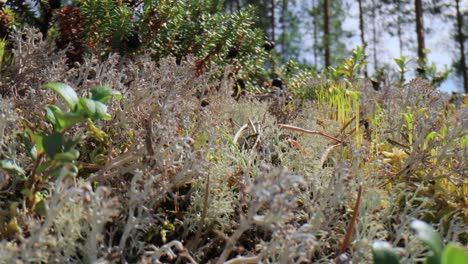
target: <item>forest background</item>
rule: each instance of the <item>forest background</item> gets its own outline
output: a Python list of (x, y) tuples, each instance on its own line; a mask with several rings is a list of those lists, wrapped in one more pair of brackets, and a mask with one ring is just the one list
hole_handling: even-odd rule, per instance
[[(416, 21), (423, 20), (423, 33), (425, 40), (425, 52), (427, 56), (427, 64), (435, 66), (440, 71), (448, 70), (452, 72), (440, 86), (443, 91), (463, 91), (463, 74), (466, 74), (466, 62), (462, 63), (466, 55), (466, 45), (468, 26), (462, 22), (467, 20), (468, 0), (449, 0), (413, 1), (386, 0), (382, 1), (372, 0), (341, 0), (325, 1), (321, 0), (303, 1), (288, 0), (276, 1), (249, 1), (235, 0), (227, 2), (231, 11), (248, 4), (254, 4), (260, 6), (263, 12), (259, 12), (259, 20), (270, 37), (275, 39), (278, 45), (277, 50), (283, 63), (289, 59), (295, 59), (305, 64), (320, 68), (325, 65), (324, 58), (324, 2), (329, 2), (330, 8), (330, 32), (332, 56), (331, 61), (333, 65), (342, 60), (351, 49), (359, 45), (366, 44), (366, 53), (369, 57), (367, 69), (370, 75), (376, 75), (392, 67), (392, 58), (398, 58), (404, 56), (412, 59), (411, 65), (415, 68), (418, 63), (418, 47)], [(418, 15), (415, 10), (415, 4), (421, 5), (423, 12)], [(414, 77), (416, 72), (408, 72), (408, 78)], [(271, 26), (274, 21), (275, 26)]]
[[(409, 68), (416, 69), (418, 65), (418, 47), (416, 25), (417, 15), (415, 11), (415, 3), (422, 5), (423, 32), (425, 40), (426, 64), (432, 67), (432, 71), (440, 71), (438, 77), (443, 79), (440, 83), (440, 89), (447, 92), (467, 92), (466, 67), (466, 53), (468, 30), (468, 0), (424, 0), (420, 1), (406, 0), (286, 0), (226, 0), (225, 5), (226, 11), (234, 12), (250, 5), (256, 6), (259, 25), (276, 45), (275, 50), (282, 64), (291, 59), (319, 70), (324, 66), (324, 2), (329, 2), (330, 24), (331, 61), (334, 66), (344, 58), (349, 56), (352, 49), (365, 43), (368, 57), (368, 75), (377, 78), (396, 66), (391, 59), (406, 56), (409, 60)], [(406, 73), (407, 80), (414, 77), (418, 74), (413, 70)], [(26, 0), (34, 8), (34, 1)], [(71, 0), (64, 0), (62, 4), (69, 4)]]

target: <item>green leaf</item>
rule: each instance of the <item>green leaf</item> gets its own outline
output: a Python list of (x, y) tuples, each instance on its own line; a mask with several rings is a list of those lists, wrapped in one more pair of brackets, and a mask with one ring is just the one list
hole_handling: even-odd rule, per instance
[(35, 204), (35, 208), (34, 210), (38, 215), (42, 216), (46, 216), (47, 214), (47, 208), (43, 199), (40, 200), (40, 201)]
[(79, 110), (83, 112), (84, 112), (86, 117), (93, 117), (96, 113), (96, 103), (97, 101), (91, 99), (85, 98), (80, 98), (79, 101)]
[(351, 73), (350, 70), (349, 70), (345, 68), (341, 68), (341, 67), (337, 69), (336, 72), (337, 73), (342, 74), (348, 76), (350, 76)]
[(45, 107), (46, 115), (46, 119), (53, 125), (54, 131), (58, 132), (62, 132), (85, 119), (79, 112), (63, 112), (61, 109), (54, 105), (48, 105)]
[(25, 188), (21, 190), (20, 193), (24, 195), (24, 196), (28, 198), (32, 198), (33, 196), (33, 194), (31, 190), (27, 188)]
[(45, 119), (50, 123), (51, 123), (54, 129), (60, 129), (60, 124), (57, 120), (55, 112), (62, 112), (59, 108), (54, 105), (48, 105), (44, 108), (45, 112)]
[(428, 263), (440, 263), (441, 256), (443, 248), (442, 240), (439, 234), (428, 224), (419, 220), (415, 220), (410, 223), (411, 228), (415, 230), (417, 237), (433, 251), (433, 256), (429, 257), (426, 261)]
[(53, 82), (44, 85), (41, 87), (51, 89), (61, 96), (64, 100), (70, 109), (71, 111), (75, 111), (78, 103), (78, 97), (76, 93), (70, 86), (63, 83)]
[(79, 157), (79, 152), (76, 150), (72, 151), (66, 152), (61, 153), (57, 153), (54, 157), (54, 160), (65, 162), (71, 162), (75, 160)]
[(38, 158), (36, 157), (44, 152), (42, 142), (43, 142), (43, 138), (41, 135), (37, 134), (30, 128), (26, 125), (25, 124), (25, 128), (27, 133), (31, 139), (34, 145), (35, 146), (28, 146), (30, 145), (25, 142), (25, 146), (29, 147), (29, 153), (31, 157), (35, 160)]
[(400, 264), (399, 260), (398, 256), (397, 256), (389, 243), (382, 241), (377, 241), (373, 243), (372, 248), (373, 257), (374, 261), (373, 263), (376, 264)]
[(91, 88), (91, 99), (97, 101), (104, 103), (108, 100), (113, 96), (118, 100), (120, 100), (122, 97), (121, 93), (105, 86), (98, 86)]
[(64, 136), (60, 133), (54, 132), (54, 133), (50, 135), (44, 136), (43, 142), (43, 146), (46, 153), (49, 157), (54, 158), (56, 154), (61, 153), (63, 152), (64, 146), (63, 147), (64, 140)]
[(19, 176), (24, 176), (26, 173), (23, 168), (22, 168), (13, 161), (9, 160), (0, 160), (0, 168), (6, 171), (11, 174)]
[(434, 131), (433, 131), (429, 133), (428, 134), (425, 139), (426, 144), (427, 143), (438, 135), (438, 133)]
[(401, 56), (401, 58), (394, 58), (394, 60), (398, 66), (400, 71), (403, 71), (405, 67), (405, 62), (406, 64), (405, 59), (406, 61), (405, 56)]
[(354, 64), (354, 62), (352, 60), (346, 58), (345, 57), (344, 62), (350, 69)]
[(468, 263), (468, 251), (467, 249), (457, 245), (454, 243), (449, 243), (445, 248), (442, 254), (442, 258), (441, 263), (444, 264), (464, 264)]
[(107, 106), (99, 101), (91, 100), (93, 99), (84, 98), (80, 98), (79, 101), (79, 110), (86, 114), (86, 117), (88, 117), (94, 120), (102, 119), (109, 120), (111, 119), (111, 117), (107, 112)]

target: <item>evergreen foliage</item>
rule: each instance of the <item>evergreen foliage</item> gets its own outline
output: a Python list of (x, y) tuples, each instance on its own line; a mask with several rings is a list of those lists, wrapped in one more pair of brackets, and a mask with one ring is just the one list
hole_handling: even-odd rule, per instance
[(84, 41), (97, 55), (101, 52), (132, 52), (138, 49), (151, 49), (152, 55), (156, 60), (170, 55), (175, 56), (179, 62), (187, 56), (192, 54), (200, 59), (198, 68), (199, 74), (213, 63), (222, 69), (227, 63), (242, 65), (242, 76), (246, 76), (257, 73), (262, 70), (264, 53), (260, 47), (263, 43), (262, 33), (255, 29), (253, 18), (253, 9), (239, 11), (229, 14), (222, 12), (222, 1), (198, 1), (194, 0), (174, 1), (145, 1), (134, 6), (111, 0), (100, 1), (94, 0), (79, 0), (75, 2), (81, 11), (84, 19)]

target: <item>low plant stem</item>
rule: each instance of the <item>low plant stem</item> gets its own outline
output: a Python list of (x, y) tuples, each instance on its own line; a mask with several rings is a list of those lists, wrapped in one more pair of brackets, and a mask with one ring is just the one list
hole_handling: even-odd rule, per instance
[(348, 248), (350, 241), (356, 222), (360, 204), (362, 191), (362, 186), (359, 186), (358, 193), (354, 209), (353, 215), (351, 221), (348, 226), (346, 234), (343, 241), (342, 246), (338, 254), (338, 256), (339, 256), (344, 253), (347, 248)]

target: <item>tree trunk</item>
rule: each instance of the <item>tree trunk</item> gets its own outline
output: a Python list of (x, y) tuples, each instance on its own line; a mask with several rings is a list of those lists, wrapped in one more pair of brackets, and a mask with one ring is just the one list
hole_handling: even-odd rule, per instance
[(280, 17), (282, 35), (281, 42), (281, 59), (282, 63), (285, 63), (286, 55), (286, 42), (287, 44), (286, 35), (287, 34), (286, 32), (288, 11), (288, 1), (286, 0), (282, 0), (281, 13), (281, 19)]
[(272, 41), (275, 42), (275, 11), (276, 6), (275, 4), (275, 0), (271, 0), (271, 23)]
[(425, 46), (424, 33), (424, 24), (423, 17), (422, 0), (415, 0), (415, 9), (416, 29), (418, 46), (417, 50), (418, 52), (418, 60), (420, 67), (424, 66), (426, 62)]
[(329, 0), (324, 0), (323, 3), (323, 20), (324, 32), (323, 41), (325, 53), (325, 66), (327, 69), (330, 65), (331, 67), (330, 40), (329, 19)]
[(313, 19), (313, 37), (314, 41), (313, 45), (314, 63), (315, 68), (317, 69), (318, 67), (318, 25), (317, 18), (318, 18), (316, 1), (314, 0), (312, 1)]
[[(364, 54), (366, 54), (366, 50), (367, 44), (365, 40), (364, 24), (363, 13), (362, 4), (362, 0), (358, 0), (359, 8), (359, 19), (360, 35), (362, 46), (362, 47)], [(367, 67), (365, 64), (364, 69), (364, 75), (367, 79), (368, 76)]]
[(376, 20), (376, 5), (375, 0), (372, 0), (372, 18), (373, 28), (372, 32), (373, 36), (372, 35), (373, 41), (373, 52), (374, 68), (374, 72), (377, 72), (378, 70), (377, 52), (377, 39)]
[[(271, 26), (271, 41), (274, 45), (276, 39), (275, 36), (275, 30), (276, 26), (275, 13), (276, 6), (275, 1), (277, 0), (271, 0), (271, 22), (270, 20)], [(273, 74), (277, 73), (276, 72), (276, 63), (273, 57), (270, 53), (270, 61), (272, 69), (271, 69)]]
[(463, 16), (460, 11), (460, 7), (459, 4), (460, 0), (456, 0), (456, 9), (458, 38), (457, 39), (459, 43), (459, 46), (461, 55), (460, 62), (461, 72), (463, 76), (464, 90), (465, 94), (468, 94), (468, 76), (466, 67), (465, 56), (464, 42), (463, 25)]

